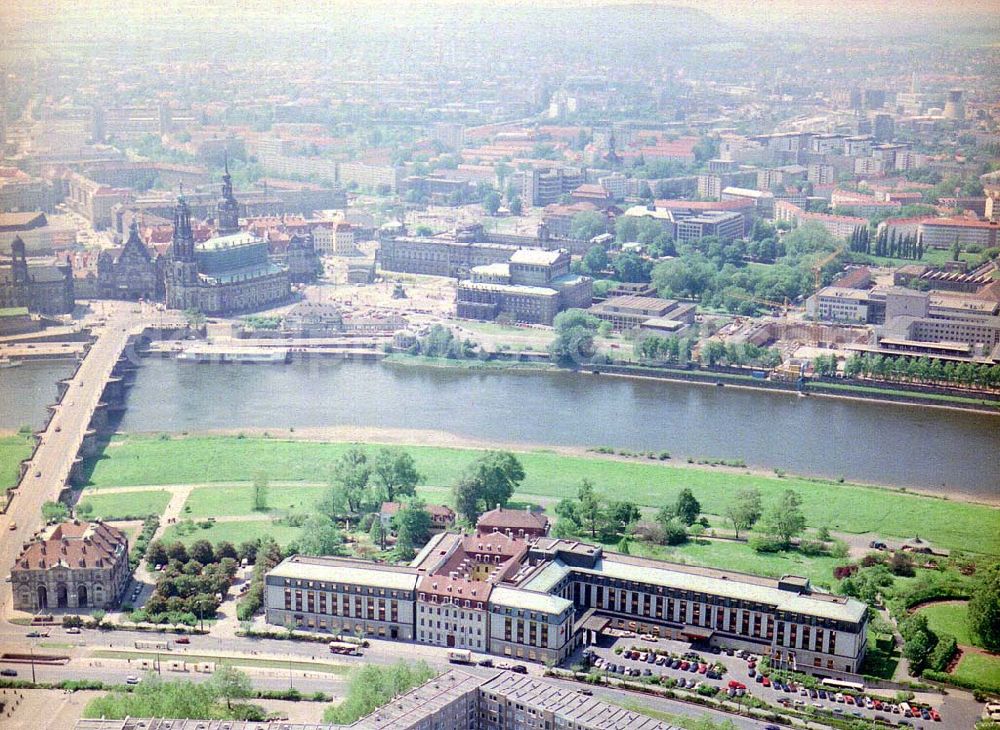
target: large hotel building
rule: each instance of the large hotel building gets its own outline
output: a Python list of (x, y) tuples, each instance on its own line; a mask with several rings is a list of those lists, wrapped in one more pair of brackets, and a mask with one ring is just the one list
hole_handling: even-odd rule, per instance
[(857, 674), (865, 656), (868, 613), (865, 603), (813, 589), (808, 580), (790, 575), (777, 580), (728, 571), (673, 564), (604, 551), (601, 546), (547, 537), (514, 537), (499, 531), (471, 536), (445, 532), (435, 536), (409, 566), (392, 566), (342, 558), (289, 557), (266, 576), (265, 606), (268, 623), (314, 631), (357, 634), (459, 648), (531, 661), (560, 663), (583, 643), (592, 643), (607, 629), (635, 631), (695, 643), (745, 649), (793, 663), (799, 670), (842, 679)]

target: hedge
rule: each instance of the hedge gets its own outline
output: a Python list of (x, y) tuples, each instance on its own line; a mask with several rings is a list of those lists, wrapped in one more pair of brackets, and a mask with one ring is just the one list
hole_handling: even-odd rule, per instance
[(941, 672), (946, 669), (957, 648), (957, 641), (955, 637), (946, 633), (940, 633), (938, 636), (938, 641), (934, 648), (931, 652), (927, 659), (927, 669)]
[(1000, 693), (1000, 686), (974, 680), (963, 677), (959, 677), (945, 672), (928, 669), (922, 673), (923, 678), (937, 682), (949, 684), (971, 690), (978, 690), (985, 693), (994, 694)]

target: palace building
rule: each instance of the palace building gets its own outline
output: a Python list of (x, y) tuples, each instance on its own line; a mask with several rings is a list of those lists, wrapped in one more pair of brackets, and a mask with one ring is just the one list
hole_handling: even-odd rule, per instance
[(241, 231), (239, 227), (239, 205), (234, 196), (228, 168), (223, 178), (223, 195), (217, 207), (217, 235), (200, 244), (195, 244), (191, 223), (191, 211), (183, 196), (179, 196), (174, 215), (173, 242), (165, 272), (166, 306), (175, 309), (195, 309), (210, 315), (222, 315), (267, 308), (287, 300), (292, 292), (288, 265), (274, 263), (269, 256), (268, 242), (252, 233)]
[(19, 236), (11, 242), (11, 256), (8, 262), (0, 263), (0, 308), (26, 308), (33, 313), (52, 315), (72, 313), (75, 305), (74, 283), (71, 265), (60, 262), (27, 260), (25, 243)]
[(58, 608), (81, 609), (107, 609), (115, 606), (129, 579), (128, 541), (124, 532), (100, 522), (85, 523), (74, 520), (48, 527), (35, 539), (24, 545), (11, 570), (13, 602), (16, 610), (33, 612)]
[(607, 630), (647, 633), (694, 644), (750, 650), (820, 676), (852, 678), (859, 673), (866, 652), (868, 612), (863, 602), (814, 589), (807, 579), (791, 575), (776, 580), (729, 571), (674, 564), (605, 551), (601, 546), (541, 536), (519, 537), (484, 524), (476, 536), (444, 532), (434, 536), (409, 566), (391, 566), (341, 558), (289, 557), (266, 575), (265, 603), (268, 623), (334, 633), (356, 633), (469, 650), (537, 662), (561, 662), (584, 642), (594, 643)]

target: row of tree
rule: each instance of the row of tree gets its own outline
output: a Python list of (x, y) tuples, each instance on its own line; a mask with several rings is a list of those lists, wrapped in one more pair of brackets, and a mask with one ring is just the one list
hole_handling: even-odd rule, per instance
[(884, 257), (920, 260), (924, 253), (924, 246), (922, 238), (917, 234), (897, 234), (895, 228), (890, 230), (886, 227), (879, 228), (873, 242), (869, 226), (860, 226), (854, 229), (848, 239), (848, 247), (850, 251)]
[[(881, 380), (894, 380), (918, 383), (955, 384), (996, 389), (1000, 387), (1000, 365), (981, 363), (942, 361), (936, 358), (918, 357), (887, 357), (869, 354), (861, 355), (854, 354), (847, 358), (844, 365), (844, 376), (852, 378), (863, 377)], [(836, 373), (836, 363), (825, 357), (822, 363), (824, 376)]]

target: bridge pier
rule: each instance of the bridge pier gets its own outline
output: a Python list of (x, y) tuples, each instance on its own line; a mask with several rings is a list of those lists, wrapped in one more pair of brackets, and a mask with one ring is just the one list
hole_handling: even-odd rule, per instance
[(108, 423), (108, 408), (107, 403), (100, 401), (95, 408), (89, 424), (88, 430), (93, 430), (100, 433), (106, 430)]
[(72, 378), (64, 379), (57, 382), (57, 389), (56, 404), (61, 403), (68, 392), (72, 384)]
[(84, 471), (83, 469), (84, 461), (82, 457), (78, 455), (74, 460), (70, 469), (68, 480), (68, 484), (75, 487), (81, 487), (85, 485)]
[(99, 435), (97, 431), (93, 429), (88, 429), (85, 433), (81, 444), (80, 455), (84, 458), (90, 458), (98, 455), (100, 451), (99, 439)]
[(111, 376), (108, 380), (102, 393), (101, 402), (106, 404), (111, 407), (124, 407), (125, 395), (125, 382), (123, 376)]

